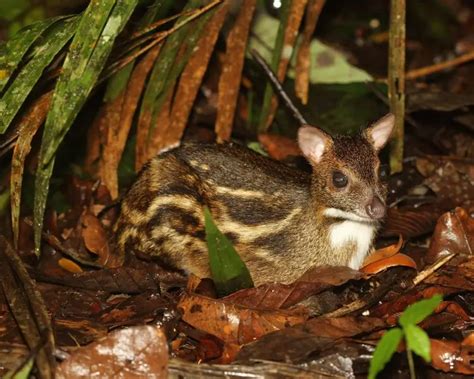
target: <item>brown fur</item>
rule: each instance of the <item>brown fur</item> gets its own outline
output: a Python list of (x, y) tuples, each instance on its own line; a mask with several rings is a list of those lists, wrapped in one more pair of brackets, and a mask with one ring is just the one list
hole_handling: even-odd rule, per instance
[[(147, 164), (123, 201), (121, 214), (115, 226), (116, 245), (124, 255), (131, 253), (157, 258), (164, 264), (204, 277), (209, 277), (208, 256), (205, 240), (203, 206), (209, 207), (220, 230), (229, 237), (249, 269), (256, 285), (269, 281), (292, 282), (313, 265), (347, 265), (355, 251), (355, 244), (350, 241), (337, 249), (332, 247), (329, 238), (330, 227), (342, 220), (322, 214), (326, 208), (360, 212), (373, 194), (385, 198), (385, 189), (376, 175), (379, 163), (375, 149), (363, 135), (356, 137), (335, 137), (332, 146), (324, 154), (320, 163), (314, 167), (313, 175), (298, 171), (239, 146), (230, 144), (218, 145), (188, 144), (156, 157)], [(341, 190), (332, 185), (332, 173), (336, 168), (349, 176), (350, 186)]]

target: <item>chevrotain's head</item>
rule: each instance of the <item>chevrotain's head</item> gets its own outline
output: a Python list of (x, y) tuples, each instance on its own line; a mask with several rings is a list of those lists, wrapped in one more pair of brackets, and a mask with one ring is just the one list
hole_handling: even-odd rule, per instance
[(389, 113), (366, 129), (359, 135), (352, 137), (344, 136), (332, 137), (318, 128), (307, 126), (301, 127), (298, 132), (298, 142), (300, 148), (313, 167), (312, 193), (315, 203), (324, 207), (324, 213), (328, 216), (358, 221), (377, 222), (385, 216), (385, 206), (386, 189), (384, 182), (385, 172), (381, 170), (378, 154), (387, 142), (393, 129), (395, 117)]

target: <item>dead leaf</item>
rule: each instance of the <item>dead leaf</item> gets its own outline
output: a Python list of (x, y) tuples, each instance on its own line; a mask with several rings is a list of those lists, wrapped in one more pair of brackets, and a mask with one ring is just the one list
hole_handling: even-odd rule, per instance
[(257, 0), (248, 0), (241, 4), (239, 12), (226, 40), (226, 50), (223, 64), (218, 86), (218, 96), (217, 117), (215, 125), (215, 130), (218, 141), (229, 141), (233, 124), (235, 110), (240, 87), (244, 56), (250, 27)]
[(387, 212), (387, 218), (381, 232), (382, 236), (387, 237), (399, 236), (400, 235), (406, 240), (410, 238), (418, 237), (426, 234), (432, 232), (440, 214), (441, 213), (435, 210), (429, 210), (425, 209), (421, 210), (416, 210), (400, 208), (389, 208)]
[(89, 212), (85, 212), (82, 217), (82, 236), (86, 247), (89, 252), (98, 255), (98, 263), (107, 268), (113, 268), (121, 266), (121, 260), (116, 255), (111, 253), (106, 233), (101, 223), (98, 218)]
[(222, 299), (227, 302), (237, 305), (257, 309), (266, 309), (270, 310), (285, 309), (298, 303), (331, 287), (339, 286), (350, 280), (360, 279), (363, 275), (359, 272), (344, 266), (320, 266), (309, 270), (299, 279), (292, 284), (270, 283), (264, 284), (254, 288), (244, 289), (236, 292)]
[(224, 2), (219, 8), (206, 25), (206, 31), (199, 40), (188, 62), (181, 75), (177, 89), (171, 113), (171, 126), (166, 135), (166, 140), (160, 144), (160, 150), (165, 148), (169, 145), (175, 145), (180, 141), (187, 123), (189, 116), (204, 75), (205, 74), (218, 36), (226, 17), (230, 4), (229, 2)]
[(136, 377), (159, 378), (167, 378), (168, 350), (167, 339), (160, 327), (147, 325), (127, 328), (113, 332), (106, 337), (91, 344), (75, 350), (70, 357), (57, 366), (56, 377), (60, 379), (65, 378), (71, 379), (88, 377), (113, 378), (129, 378)]
[(295, 90), (297, 97), (301, 100), (302, 104), (307, 104), (308, 100), (310, 65), (310, 45), (318, 19), (326, 0), (310, 0), (307, 5), (304, 29), (302, 33), (301, 42), (297, 53), (295, 70), (296, 74), (295, 81)]
[(266, 334), (304, 321), (308, 318), (308, 314), (300, 308), (291, 310), (285, 310), (271, 311), (246, 308), (241, 306), (226, 302), (221, 299), (212, 299), (198, 295), (186, 293), (181, 299), (177, 307), (183, 309), (183, 320), (196, 328), (200, 329), (220, 338), (227, 343), (232, 343), (240, 345), (257, 339)]
[(398, 253), (403, 245), (404, 241), (402, 236), (400, 235), (399, 234), (399, 239), (397, 243), (385, 247), (377, 250), (365, 258), (365, 259), (362, 266), (363, 267), (377, 261), (381, 259), (388, 258)]
[(44, 94), (35, 101), (28, 110), (19, 122), (18, 140), (15, 145), (11, 162), (10, 188), (11, 206), (11, 217), (13, 236), (13, 244), (16, 249), (18, 247), (19, 231), (19, 221), (24, 167), (25, 161), (31, 149), (31, 143), (39, 128), (45, 120), (49, 107), (52, 95), (52, 91)]
[(455, 253), (455, 254), (468, 255), (472, 256), (474, 253), (474, 219), (462, 208), (457, 207), (454, 211), (448, 212), (440, 217), (436, 225), (435, 229), (426, 258), (431, 263), (444, 256)]
[[(283, 82), (286, 75), (287, 69), (291, 58), (298, 33), (308, 0), (291, 1), (288, 18), (284, 32), (283, 47), (279, 61), (278, 68), (276, 73), (279, 81)], [(270, 126), (273, 120), (278, 104), (276, 96), (274, 95), (271, 100), (271, 107), (265, 124), (266, 126), (265, 131)]]
[(474, 366), (472, 363), (472, 356), (474, 352), (474, 345), (472, 342), (472, 334), (461, 343), (456, 341), (444, 340), (430, 339), (431, 345), (431, 356), (432, 360), (431, 365), (435, 368), (444, 372), (449, 372), (470, 375), (474, 375)]
[(74, 262), (68, 259), (64, 258), (60, 258), (58, 261), (58, 265), (65, 270), (72, 273), (76, 273), (83, 272), (82, 268)]
[(137, 108), (148, 74), (154, 63), (160, 51), (161, 43), (150, 50), (136, 66), (133, 70), (126, 88), (123, 94), (119, 95), (116, 102), (110, 103), (115, 116), (113, 119), (109, 117), (104, 118), (109, 122), (105, 128), (103, 147), (103, 151), (100, 163), (100, 172), (101, 178), (108, 188), (114, 200), (118, 195), (118, 180), (117, 171), (127, 140), (135, 112)]
[(258, 134), (258, 139), (264, 149), (268, 152), (269, 156), (277, 160), (282, 160), (290, 156), (300, 156), (301, 152), (296, 141), (287, 137), (279, 135), (273, 134), (264, 134)]
[(292, 362), (295, 363), (304, 362), (309, 355), (314, 359), (320, 357), (320, 353), (332, 346), (340, 339), (352, 337), (386, 327), (386, 325), (381, 319), (368, 317), (348, 317), (325, 319), (315, 318), (298, 325), (268, 334), (264, 336), (257, 341), (242, 348), (237, 357), (238, 360), (259, 359), (264, 360)]

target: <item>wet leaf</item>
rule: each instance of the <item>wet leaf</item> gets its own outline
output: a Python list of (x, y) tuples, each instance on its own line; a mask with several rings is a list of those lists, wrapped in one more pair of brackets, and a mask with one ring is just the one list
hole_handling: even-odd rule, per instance
[[(474, 368), (472, 364), (472, 356), (474, 349), (474, 344), (471, 342), (466, 344), (457, 342), (459, 341), (445, 340), (431, 339), (431, 363), (433, 367), (444, 372), (451, 372), (469, 375), (474, 375)], [(465, 339), (468, 340), (469, 336)]]
[(132, 377), (148, 377), (167, 378), (168, 348), (166, 336), (159, 327), (146, 325), (127, 328), (113, 332), (103, 339), (78, 349), (67, 359), (57, 366), (56, 376), (58, 379), (65, 378), (72, 379), (87, 376), (99, 376), (103, 378)]
[(206, 240), (209, 253), (209, 259), (211, 272), (218, 294), (222, 296), (234, 292), (239, 289), (254, 287), (250, 273), (233, 246), (226, 236), (220, 232), (214, 222), (211, 214), (208, 208), (204, 208)]
[(401, 266), (408, 267), (412, 268), (416, 270), (418, 265), (416, 263), (410, 256), (400, 253), (395, 254), (395, 255), (385, 258), (376, 261), (366, 265), (360, 270), (367, 274), (375, 274), (385, 270), (391, 267)]
[(368, 376), (369, 379), (375, 379), (378, 373), (383, 370), (386, 364), (390, 361), (398, 346), (403, 336), (402, 330), (399, 328), (393, 328), (385, 333), (382, 337), (378, 343), (371, 361)]
[(246, 50), (247, 40), (252, 19), (256, 5), (256, 0), (250, 0), (241, 4), (240, 9), (234, 24), (226, 39), (226, 49), (218, 86), (218, 94), (217, 117), (215, 125), (215, 129), (218, 141), (229, 141), (232, 129), (234, 119), (234, 115), (240, 88), (242, 71), (244, 62), (244, 55)]
[(438, 219), (426, 258), (431, 262), (434, 262), (438, 259), (446, 255), (455, 253), (456, 254), (466, 255), (470, 256), (474, 255), (474, 219), (462, 208), (457, 207), (454, 211), (445, 213)]
[(399, 252), (403, 245), (404, 241), (401, 235), (399, 235), (399, 239), (397, 243), (395, 244), (390, 245), (380, 249), (376, 250), (372, 253), (366, 257), (363, 263), (363, 267), (367, 265), (377, 261), (381, 259), (388, 258), (398, 253), (400, 253)]

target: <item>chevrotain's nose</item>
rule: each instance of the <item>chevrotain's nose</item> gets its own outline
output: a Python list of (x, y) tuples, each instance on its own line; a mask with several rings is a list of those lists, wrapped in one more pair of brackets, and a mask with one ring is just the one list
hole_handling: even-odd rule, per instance
[(366, 211), (369, 216), (374, 219), (380, 219), (384, 217), (385, 215), (385, 207), (384, 203), (378, 196), (374, 196), (371, 201), (366, 206)]

